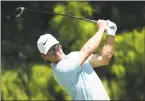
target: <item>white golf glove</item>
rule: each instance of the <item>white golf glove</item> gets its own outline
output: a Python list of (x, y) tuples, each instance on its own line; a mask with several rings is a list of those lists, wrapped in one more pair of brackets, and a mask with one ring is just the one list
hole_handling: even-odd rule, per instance
[(107, 20), (107, 26), (106, 31), (107, 35), (111, 35), (115, 36), (116, 30), (117, 32), (117, 27), (115, 23), (114, 23), (109, 20)]

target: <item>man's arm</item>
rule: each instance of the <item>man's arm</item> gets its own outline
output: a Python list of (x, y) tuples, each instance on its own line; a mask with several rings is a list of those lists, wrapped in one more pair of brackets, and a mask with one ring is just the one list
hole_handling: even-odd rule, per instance
[(116, 24), (108, 20), (107, 19), (107, 24), (108, 28), (107, 26), (106, 29), (107, 34), (105, 42), (103, 48), (101, 52), (101, 54), (93, 54), (91, 58), (89, 59), (90, 63), (92, 66), (92, 67), (96, 67), (105, 65), (109, 64), (109, 63), (114, 52), (114, 44), (115, 34), (117, 30), (117, 28)]
[(103, 48), (101, 52), (101, 54), (93, 54), (90, 59), (90, 63), (92, 67), (97, 67), (109, 64), (110, 61), (112, 56), (113, 56), (114, 50), (114, 41), (115, 37), (111, 35), (107, 35), (105, 41)]
[(98, 32), (91, 38), (86, 42), (80, 51), (80, 55), (81, 59), (80, 64), (81, 66), (87, 59), (87, 58), (97, 50), (99, 45), (100, 45), (101, 40), (105, 29), (107, 25), (107, 21), (103, 20), (98, 20), (98, 24), (97, 22), (98, 28)]

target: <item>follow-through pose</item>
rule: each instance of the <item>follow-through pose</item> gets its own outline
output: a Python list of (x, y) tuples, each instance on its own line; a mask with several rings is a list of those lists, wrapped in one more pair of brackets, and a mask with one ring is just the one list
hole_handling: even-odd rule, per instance
[[(117, 28), (116, 24), (108, 20), (98, 20), (97, 24), (98, 28), (98, 30), (84, 45), (81, 49), (80, 51), (71, 52), (67, 55), (64, 54), (61, 44), (50, 34), (47, 34), (41, 35), (37, 42), (37, 45), (42, 57), (47, 61), (51, 62), (52, 69), (53, 71), (53, 75), (55, 79), (68, 93), (72, 98), (72, 100), (109, 100), (109, 98), (105, 89), (101, 81), (96, 73), (93, 69), (94, 67), (98, 67), (103, 65), (107, 65), (109, 63), (114, 52), (114, 42), (115, 34), (117, 30)], [(104, 45), (102, 50), (100, 54), (94, 54), (94, 53), (98, 48), (105, 30), (107, 34)]]

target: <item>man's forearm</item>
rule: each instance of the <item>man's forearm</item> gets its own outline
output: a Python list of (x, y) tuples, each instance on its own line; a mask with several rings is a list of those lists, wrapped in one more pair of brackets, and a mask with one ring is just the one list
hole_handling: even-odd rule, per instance
[(112, 56), (113, 56), (114, 50), (114, 42), (115, 36), (109, 35), (107, 35), (105, 41), (101, 54), (103, 57), (104, 59), (105, 57), (108, 61), (109, 62), (110, 61)]
[(86, 42), (82, 49), (83, 50), (89, 55), (93, 54), (98, 48), (98, 47), (100, 44), (103, 34), (105, 29), (104, 28), (100, 28), (102, 29), (99, 29), (95, 35)]

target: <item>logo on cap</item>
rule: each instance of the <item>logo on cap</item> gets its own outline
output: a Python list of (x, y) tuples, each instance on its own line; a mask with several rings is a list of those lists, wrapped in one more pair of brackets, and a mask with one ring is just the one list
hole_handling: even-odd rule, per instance
[(48, 39), (47, 37), (47, 40), (42, 44), (45, 45)]

